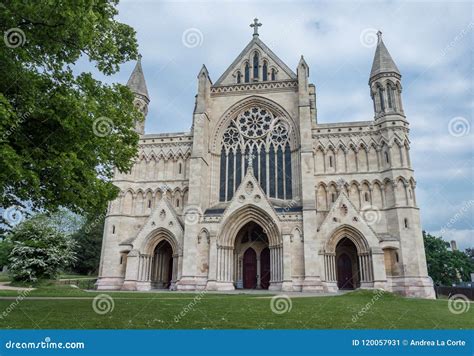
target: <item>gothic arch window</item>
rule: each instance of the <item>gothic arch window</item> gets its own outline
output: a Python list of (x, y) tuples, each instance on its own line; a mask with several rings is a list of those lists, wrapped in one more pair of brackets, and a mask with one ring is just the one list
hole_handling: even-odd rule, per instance
[(249, 63), (246, 63), (245, 66), (244, 73), (244, 77), (245, 83), (248, 83), (250, 80), (250, 72)]
[(380, 102), (381, 112), (385, 112), (385, 109), (384, 96), (382, 87), (379, 87), (378, 89)]
[(267, 81), (268, 79), (268, 66), (266, 61), (263, 62), (262, 75), (262, 79), (263, 81)]
[(222, 136), (220, 160), (220, 182), (219, 201), (231, 201), (251, 161), (254, 176), (259, 182), (263, 191), (271, 197), (285, 200), (293, 198), (292, 159), (293, 153), (291, 148), (290, 135), (290, 127), (286, 120), (275, 116), (269, 109), (255, 106), (243, 110), (234, 117)]
[(254, 79), (258, 79), (259, 77), (258, 73), (259, 69), (259, 56), (257, 52), (255, 52), (253, 59), (253, 77)]
[(274, 81), (276, 80), (276, 73), (275, 69), (272, 69), (271, 72), (271, 80)]
[(237, 84), (240, 84), (241, 82), (241, 73), (239, 70), (237, 73), (237, 77), (236, 75), (237, 79)]
[(393, 107), (393, 101), (392, 103), (393, 97), (393, 90), (391, 85), (389, 83), (387, 86), (387, 94), (388, 108), (392, 109)]

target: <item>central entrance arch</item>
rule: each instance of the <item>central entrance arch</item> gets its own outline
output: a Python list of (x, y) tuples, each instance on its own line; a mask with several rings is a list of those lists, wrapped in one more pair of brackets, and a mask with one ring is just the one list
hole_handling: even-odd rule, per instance
[[(244, 288), (243, 271), (243, 260), (246, 250), (250, 247), (256, 252), (257, 270), (255, 277), (257, 281), (255, 288), (267, 288), (271, 290), (281, 290), (283, 281), (283, 244), (278, 217), (271, 208), (265, 210), (260, 206), (252, 204), (246, 204), (238, 208), (229, 209), (218, 234), (216, 248), (216, 275), (215, 286), (216, 290), (231, 290)], [(244, 194), (248, 194), (256, 186), (249, 180)], [(257, 194), (253, 199), (258, 201), (262, 198)], [(243, 194), (240, 198), (246, 199)]]
[(234, 250), (238, 261), (236, 275), (236, 287), (247, 289), (268, 289), (270, 282), (270, 264), (269, 243), (268, 238), (262, 227), (255, 222), (251, 221), (243, 226), (239, 231), (235, 240), (235, 245)]

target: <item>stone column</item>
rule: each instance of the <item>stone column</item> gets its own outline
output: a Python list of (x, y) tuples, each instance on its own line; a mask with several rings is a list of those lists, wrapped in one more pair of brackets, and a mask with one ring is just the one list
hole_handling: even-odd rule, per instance
[(208, 290), (215, 290), (216, 288), (217, 272), (217, 265), (218, 261), (217, 254), (217, 247), (216, 236), (212, 235), (210, 237), (209, 260), (209, 265), (208, 280), (206, 288)]

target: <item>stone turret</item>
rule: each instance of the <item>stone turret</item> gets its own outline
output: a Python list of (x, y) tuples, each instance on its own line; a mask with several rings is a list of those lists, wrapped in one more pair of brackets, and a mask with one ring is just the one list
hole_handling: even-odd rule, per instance
[(403, 108), (401, 98), (401, 75), (399, 70), (386, 47), (382, 39), (382, 32), (377, 32), (378, 42), (370, 75), (369, 84), (374, 105), (375, 119), (381, 118), (387, 115), (399, 115), (404, 116)]
[[(141, 63), (141, 57), (143, 56), (139, 55), (138, 60), (134, 69), (127, 83), (127, 85), (130, 89), (135, 95), (134, 103), (137, 108), (141, 111), (146, 118), (148, 111), (148, 106), (150, 101), (149, 96)], [(139, 134), (144, 135), (144, 130), (145, 120), (136, 123), (135, 129)]]

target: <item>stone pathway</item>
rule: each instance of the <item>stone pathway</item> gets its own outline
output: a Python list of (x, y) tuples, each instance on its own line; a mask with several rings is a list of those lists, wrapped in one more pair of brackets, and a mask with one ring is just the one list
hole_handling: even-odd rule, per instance
[(35, 288), (22, 287), (18, 287), (9, 285), (10, 282), (0, 282), (0, 290), (20, 291), (31, 291), (35, 289)]

